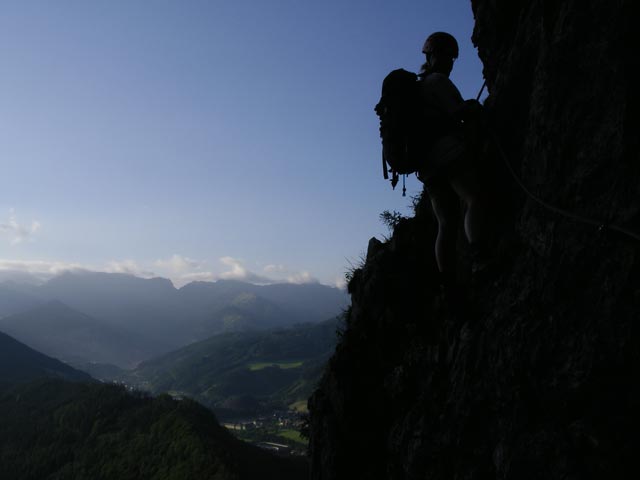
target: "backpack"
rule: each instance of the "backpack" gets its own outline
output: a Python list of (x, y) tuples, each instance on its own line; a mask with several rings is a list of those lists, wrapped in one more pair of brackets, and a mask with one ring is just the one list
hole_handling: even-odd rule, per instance
[[(398, 183), (399, 175), (407, 175), (418, 171), (423, 163), (427, 161), (428, 148), (433, 141), (442, 134), (443, 125), (448, 123), (442, 113), (426, 107), (420, 99), (418, 76), (414, 73), (403, 69), (395, 69), (383, 79), (381, 99), (374, 109), (380, 120), (380, 136), (382, 140), (382, 150), (383, 174), (385, 179), (389, 179), (389, 173), (392, 174), (391, 182), (393, 190)], [(407, 195), (403, 177), (403, 196)]]

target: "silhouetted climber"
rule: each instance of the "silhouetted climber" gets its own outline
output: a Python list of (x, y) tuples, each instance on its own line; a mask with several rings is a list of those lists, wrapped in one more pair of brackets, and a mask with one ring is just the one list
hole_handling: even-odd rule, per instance
[(393, 70), (383, 81), (381, 99), (374, 109), (380, 119), (380, 134), (382, 141), (383, 174), (387, 180), (391, 172), (391, 184), (395, 188), (401, 175), (416, 173), (424, 184), (438, 222), (438, 232), (435, 244), (435, 257), (445, 291), (457, 297), (457, 260), (456, 243), (462, 203), (464, 207), (464, 230), (473, 255), (472, 269), (477, 271), (487, 264), (490, 241), (489, 235), (494, 233), (491, 200), (491, 191), (487, 182), (488, 175), (478, 164), (476, 156), (479, 147), (482, 107), (475, 99), (465, 101), (449, 77), (458, 54), (458, 44), (454, 37), (445, 32), (436, 32), (429, 36), (423, 46), (426, 61), (419, 75), (402, 69)]
[(424, 43), (423, 52), (427, 58), (419, 76), (419, 93), (425, 109), (439, 111), (445, 118), (445, 124), (452, 125), (431, 143), (426, 155), (426, 160), (418, 167), (418, 177), (424, 184), (438, 222), (438, 232), (435, 244), (435, 257), (444, 287), (455, 286), (457, 265), (456, 244), (458, 226), (461, 213), (461, 200), (464, 205), (464, 230), (474, 256), (474, 267), (478, 268), (486, 260), (490, 217), (488, 192), (483, 188), (478, 164), (474, 160), (473, 130), (481, 107), (476, 100), (464, 101), (459, 91), (449, 78), (455, 60), (458, 56), (458, 44), (454, 37), (444, 32), (437, 32), (430, 35)]

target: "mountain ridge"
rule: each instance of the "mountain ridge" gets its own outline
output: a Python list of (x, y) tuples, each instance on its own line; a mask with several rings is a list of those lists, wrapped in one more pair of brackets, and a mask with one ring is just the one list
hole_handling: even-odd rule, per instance
[[(125, 369), (142, 361), (227, 330), (265, 329), (307, 322), (319, 322), (338, 314), (348, 302), (346, 293), (334, 288), (318, 285), (260, 286), (238, 281), (198, 282), (176, 289), (167, 279), (145, 279), (124, 274), (85, 272), (68, 272), (40, 286), (25, 285), (21, 292), (18, 285), (0, 287), (0, 302), (4, 298), (5, 311), (14, 313), (0, 319), (0, 329), (4, 325), (8, 332), (45, 353), (71, 360), (78, 365), (89, 363), (115, 364)], [(60, 322), (73, 323), (74, 328), (56, 331), (52, 322), (56, 319)], [(53, 348), (53, 337), (66, 345), (63, 351)], [(82, 340), (90, 324), (95, 334)], [(66, 305), (70, 310), (61, 313), (60, 303)], [(12, 291), (17, 299), (13, 302)]]

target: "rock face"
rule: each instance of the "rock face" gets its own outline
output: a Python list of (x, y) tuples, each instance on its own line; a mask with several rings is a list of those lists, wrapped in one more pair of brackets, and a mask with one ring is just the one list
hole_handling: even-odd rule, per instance
[(485, 104), (491, 126), (523, 185), (538, 198), (576, 216), (572, 218), (547, 208), (524, 193), (498, 159), (495, 173), (503, 183), (502, 202), (511, 207), (496, 247), (495, 262), (483, 272), (471, 274), (469, 251), (460, 239), (460, 276), (467, 289), (464, 302), (446, 302), (440, 290), (432, 250), (436, 227), (426, 200), (418, 201), (415, 217), (399, 221), (389, 242), (370, 241), (366, 263), (354, 273), (349, 286), (353, 304), (340, 342), (310, 403), (312, 479), (567, 479), (640, 478), (635, 456), (640, 446), (640, 333), (637, 319), (640, 301), (640, 241), (613, 228), (598, 229), (599, 222), (640, 233), (640, 187), (638, 57), (631, 39), (631, 0), (553, 1), (475, 0), (471, 3), (477, 20), (474, 34), (490, 94)]

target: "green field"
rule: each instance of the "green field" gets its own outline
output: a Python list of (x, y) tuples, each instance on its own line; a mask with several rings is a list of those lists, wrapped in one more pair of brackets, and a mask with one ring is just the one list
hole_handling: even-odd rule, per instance
[(294, 410), (300, 413), (308, 413), (307, 400), (300, 400), (289, 405), (289, 409)]
[(226, 427), (228, 431), (238, 438), (248, 443), (267, 442), (271, 442), (285, 444), (294, 449), (299, 451), (308, 445), (308, 439), (302, 436), (299, 431), (291, 427), (283, 429), (275, 423), (270, 424), (264, 424), (256, 429), (246, 430), (237, 430), (230, 426)]
[(283, 430), (278, 432), (278, 436), (288, 439), (301, 444), (307, 444), (308, 440), (302, 437), (298, 430), (289, 429), (287, 430)]
[(263, 362), (251, 363), (247, 365), (248, 369), (251, 371), (258, 371), (264, 369), (268, 367), (275, 367), (283, 369), (289, 369), (298, 368), (303, 365), (303, 361), (284, 361), (282, 362)]

